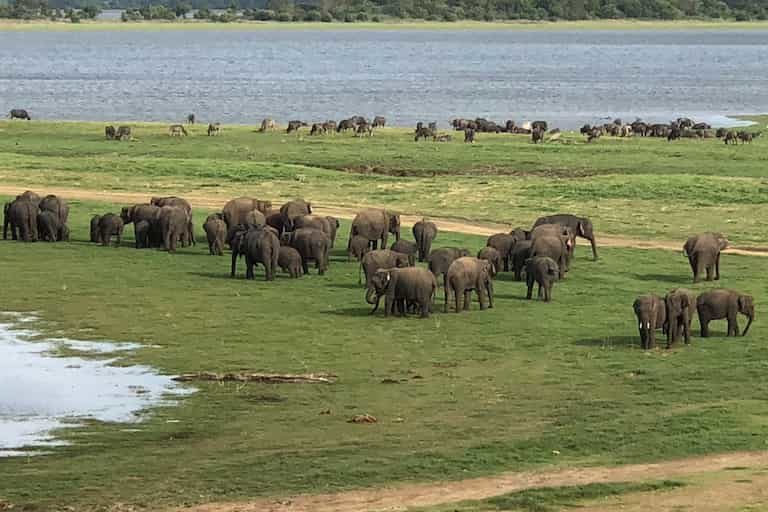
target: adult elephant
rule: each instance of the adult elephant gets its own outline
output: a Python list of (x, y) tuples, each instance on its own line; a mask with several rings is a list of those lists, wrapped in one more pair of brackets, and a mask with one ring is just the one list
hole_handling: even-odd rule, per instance
[(559, 279), (564, 279), (565, 273), (568, 269), (568, 237), (565, 235), (559, 236), (547, 235), (532, 239), (531, 246), (530, 257), (533, 258), (538, 256), (551, 258), (557, 263), (559, 270)]
[[(125, 226), (131, 223), (135, 225), (142, 222), (146, 222), (149, 226), (149, 230), (145, 239), (148, 243), (146, 248), (163, 246), (163, 240), (162, 231), (159, 220), (159, 215), (160, 207), (149, 204), (136, 204), (132, 206), (123, 207), (121, 211), (120, 216)], [(136, 248), (140, 248), (138, 243)]]
[(230, 240), (230, 244), (233, 248), (232, 254), (231, 277), (235, 276), (237, 258), (241, 255), (245, 255), (246, 263), (246, 279), (254, 279), (253, 267), (259, 262), (265, 267), (265, 281), (274, 281), (278, 265), (280, 241), (271, 229), (240, 225), (235, 232), (234, 238)]
[(55, 218), (57, 225), (56, 240), (63, 240), (64, 236), (64, 233), (67, 229), (69, 211), (69, 207), (66, 200), (55, 195), (48, 195), (41, 199), (38, 205), (41, 212), (48, 211), (52, 213)]
[(235, 225), (247, 223), (247, 217), (250, 212), (257, 211), (266, 216), (270, 215), (272, 206), (272, 202), (249, 197), (238, 197), (227, 202), (224, 206), (222, 210), (223, 217), (228, 229)]
[(461, 257), (452, 262), (448, 270), (444, 286), (445, 294), (445, 302), (444, 309), (447, 313), (450, 292), (454, 294), (455, 302), (455, 313), (460, 312), (463, 298), (463, 310), (469, 310), (473, 289), (477, 294), (481, 310), (493, 307), (493, 290), (492, 279), (494, 272), (492, 264), (488, 261), (472, 257)]
[(693, 274), (693, 283), (699, 282), (701, 273), (706, 273), (706, 281), (720, 280), (720, 259), (721, 251), (728, 247), (728, 239), (720, 233), (707, 232), (688, 238), (683, 247), (683, 252), (688, 258)]
[(428, 261), (428, 269), (432, 272), (436, 279), (441, 275), (443, 276), (443, 280), (444, 284), (450, 266), (456, 259), (469, 256), (470, 254), (469, 250), (462, 248), (451, 247), (447, 248), (440, 248), (432, 251), (427, 259)]
[(589, 218), (576, 216), (571, 214), (556, 214), (553, 215), (541, 217), (534, 222), (534, 227), (543, 224), (559, 224), (571, 229), (575, 236), (589, 240), (591, 245), (594, 260), (598, 259), (593, 223)]
[(37, 205), (28, 199), (17, 199), (5, 206), (4, 238), (7, 238), (7, 229), (10, 228), (13, 241), (20, 239), (26, 242), (37, 241), (38, 237), (37, 221), (38, 209)]
[(326, 216), (325, 218), (328, 222), (330, 230), (329, 234), (331, 241), (331, 247), (334, 247), (338, 229), (340, 227), (340, 223), (338, 219), (332, 216)]
[(531, 254), (532, 240), (523, 240), (515, 244), (510, 256), (512, 268), (514, 275), (514, 279), (521, 282), (523, 270), (526, 270), (526, 263)]
[(639, 296), (633, 304), (633, 309), (638, 321), (638, 328), (641, 341), (641, 347), (645, 350), (653, 349), (655, 345), (656, 330), (666, 328), (666, 309), (664, 299), (654, 294)]
[(372, 314), (377, 311), (382, 295), (385, 299), (385, 318), (397, 310), (404, 315), (408, 309), (409, 305), (417, 305), (422, 318), (427, 318), (432, 310), (432, 304), (436, 293), (437, 285), (434, 275), (424, 268), (416, 267), (407, 267), (405, 268), (392, 268), (378, 270), (371, 279), (371, 286), (366, 293), (366, 302), (375, 306), (370, 313)]
[(679, 288), (669, 292), (664, 299), (666, 307), (666, 318), (668, 323), (667, 334), (667, 349), (684, 337), (685, 344), (690, 344), (690, 329), (694, 311), (696, 308), (696, 295), (690, 290)]
[(378, 247), (378, 242), (380, 239), (382, 248), (386, 248), (389, 234), (391, 233), (395, 235), (396, 240), (400, 239), (400, 215), (384, 209), (377, 209), (371, 208), (360, 211), (353, 220), (350, 232), (350, 238), (357, 236), (361, 236), (366, 237), (372, 244), (374, 250)]
[(701, 330), (701, 338), (709, 337), (709, 322), (713, 320), (728, 319), (727, 336), (739, 336), (739, 329), (737, 319), (739, 313), (745, 315), (748, 319), (748, 323), (741, 335), (745, 337), (755, 317), (754, 301), (752, 296), (728, 289), (714, 289), (701, 294), (698, 298), (696, 304)]
[(149, 204), (161, 207), (169, 206), (181, 209), (186, 213), (187, 219), (187, 231), (186, 235), (182, 240), (182, 245), (188, 243), (192, 245), (197, 244), (194, 235), (193, 217), (191, 204), (186, 200), (182, 198), (174, 196), (170, 196), (166, 197), (152, 197)]
[(569, 227), (558, 224), (540, 224), (532, 229), (530, 233), (530, 238), (532, 242), (539, 238), (547, 236), (565, 237), (566, 241), (566, 246), (568, 253), (568, 263), (574, 254), (575, 244), (575, 233)]
[(390, 250), (407, 255), (408, 256), (409, 266), (414, 266), (415, 264), (418, 250), (417, 243), (408, 240), (402, 239), (395, 242), (390, 246)]
[(418, 251), (418, 261), (421, 262), (425, 261), (431, 252), (431, 246), (438, 233), (438, 229), (435, 223), (423, 219), (415, 223), (412, 229), (413, 235), (417, 245)]
[(292, 231), (295, 229), (294, 224), (294, 220), (298, 217), (312, 214), (311, 203), (301, 199), (296, 199), (281, 205), (280, 212), (283, 223), (284, 231)]
[(124, 222), (120, 216), (112, 213), (108, 213), (99, 218), (98, 226), (97, 227), (99, 234), (99, 240), (102, 246), (108, 246), (112, 236), (116, 236), (116, 241), (115, 246), (118, 247), (121, 245), (123, 230), (124, 232)]
[(188, 223), (189, 225), (189, 218), (188, 214), (184, 209), (173, 206), (164, 206), (159, 208), (156, 219), (160, 228), (163, 242), (163, 248), (172, 253), (176, 251), (177, 243), (181, 241), (183, 247), (189, 232)]
[(308, 228), (317, 229), (328, 235), (329, 239), (331, 238), (332, 229), (329, 221), (325, 216), (313, 215), (309, 215), (303, 215), (295, 218), (293, 222), (294, 229)]
[[(498, 233), (490, 236), (487, 240), (486, 246), (496, 249), (501, 257), (503, 265), (503, 271), (508, 272), (511, 252), (518, 240), (514, 235), (507, 233)], [(502, 269), (500, 268), (497, 270), (501, 271)]]
[(303, 273), (308, 275), (308, 261), (314, 261), (318, 270), (319, 275), (323, 275), (327, 271), (329, 262), (330, 240), (328, 235), (319, 230), (310, 228), (301, 228), (285, 234), (283, 236), (288, 245), (297, 250), (301, 256), (302, 262)]
[(365, 283), (366, 287), (371, 287), (371, 279), (375, 272), (383, 268), (400, 268), (410, 266), (408, 255), (391, 250), (383, 249), (369, 251), (364, 255), (360, 263), (360, 267), (358, 284), (362, 284), (362, 276), (365, 275)]

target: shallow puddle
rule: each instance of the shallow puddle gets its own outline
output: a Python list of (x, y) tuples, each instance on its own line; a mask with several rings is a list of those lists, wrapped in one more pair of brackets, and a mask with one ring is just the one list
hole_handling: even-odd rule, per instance
[[(25, 327), (36, 318), (12, 313), (0, 313), (0, 457), (28, 454), (23, 448), (53, 446), (63, 443), (50, 434), (56, 429), (78, 425), (78, 421), (86, 419), (99, 421), (132, 423), (140, 421), (149, 407), (173, 404), (176, 397), (194, 392), (191, 388), (181, 387), (168, 376), (159, 374), (155, 369), (145, 365), (124, 366), (112, 366), (120, 354), (142, 347), (137, 344), (81, 341), (57, 338), (37, 340), (40, 334)], [(83, 357), (57, 355), (62, 350), (83, 352)], [(39, 454), (39, 449), (28, 453)]]

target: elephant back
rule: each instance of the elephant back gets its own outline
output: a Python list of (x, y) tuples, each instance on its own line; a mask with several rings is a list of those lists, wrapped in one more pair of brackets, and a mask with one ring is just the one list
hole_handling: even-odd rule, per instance
[(386, 210), (380, 209), (365, 209), (357, 214), (352, 223), (352, 235), (362, 236), (368, 238), (368, 240), (376, 240), (382, 237), (383, 234), (389, 232), (390, 224), (390, 217)]

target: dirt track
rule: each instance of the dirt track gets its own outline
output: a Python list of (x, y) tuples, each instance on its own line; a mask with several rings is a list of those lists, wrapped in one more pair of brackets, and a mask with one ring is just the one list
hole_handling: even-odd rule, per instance
[[(174, 509), (175, 512), (387, 512), (403, 511), (413, 507), (422, 507), (453, 503), (466, 500), (478, 500), (531, 488), (571, 486), (595, 483), (643, 481), (681, 478), (733, 468), (762, 468), (768, 464), (768, 452), (737, 453), (678, 460), (653, 464), (637, 464), (615, 467), (599, 467), (563, 470), (550, 472), (509, 473), (491, 477), (471, 479), (460, 481), (398, 486), (320, 495), (305, 495), (279, 500), (265, 499), (244, 503), (214, 503), (191, 507)], [(700, 490), (695, 500), (692, 491), (684, 489), (661, 494), (668, 498), (670, 507), (652, 506), (651, 511), (671, 510), (679, 506), (681, 501), (694, 510), (700, 510), (697, 504), (712, 505), (711, 494), (717, 494), (715, 489)], [(757, 496), (766, 496), (768, 492), (761, 484), (764, 479), (749, 492), (748, 486), (739, 486), (737, 495), (742, 501)], [(727, 495), (734, 497), (732, 482), (725, 482), (723, 491), (730, 490)], [(721, 500), (721, 508), (706, 508), (706, 510), (726, 510)], [(740, 499), (734, 499), (729, 505), (736, 505)], [(605, 508), (599, 510), (615, 510)]]
[[(88, 200), (130, 204), (148, 201), (149, 194), (144, 192), (125, 192), (103, 191), (54, 187), (46, 187), (46, 192), (72, 199)], [(429, 217), (443, 231), (485, 236), (500, 232), (509, 231), (510, 225), (487, 223), (477, 223), (461, 219)], [(681, 251), (683, 244), (679, 241), (646, 240), (606, 235), (598, 235), (598, 247), (607, 247), (672, 250)], [(210, 209), (221, 208), (228, 198), (215, 195), (201, 195), (197, 193), (183, 194), (194, 207)], [(330, 215), (345, 219), (352, 219), (360, 208), (359, 204), (352, 207), (331, 205), (323, 207), (313, 207), (316, 214)], [(768, 247), (732, 247), (723, 252), (727, 253), (754, 256), (768, 256)], [(0, 195), (17, 195), (24, 187), (14, 186), (0, 186)], [(402, 214), (401, 219), (403, 226), (410, 227), (422, 217)], [(579, 240), (582, 245), (585, 240)]]

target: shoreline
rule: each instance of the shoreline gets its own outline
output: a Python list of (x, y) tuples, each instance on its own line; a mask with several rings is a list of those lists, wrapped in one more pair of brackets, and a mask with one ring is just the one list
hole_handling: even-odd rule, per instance
[(382, 22), (355, 22), (351, 23), (337, 22), (328, 23), (316, 22), (275, 22), (241, 21), (226, 23), (193, 20), (175, 21), (154, 21), (124, 22), (117, 20), (82, 21), (76, 24), (63, 21), (35, 20), (31, 21), (13, 20), (1, 20), (0, 25), (0, 32), (51, 31), (105, 31), (114, 30), (137, 31), (168, 30), (332, 30), (506, 30), (514, 31), (611, 30), (629, 31), (638, 30), (768, 30), (768, 21), (748, 21), (744, 22), (715, 20), (676, 20), (672, 21), (652, 20), (614, 20), (548, 21), (506, 21), (484, 22), (467, 20), (454, 22), (443, 22), (408, 20), (386, 20)]

